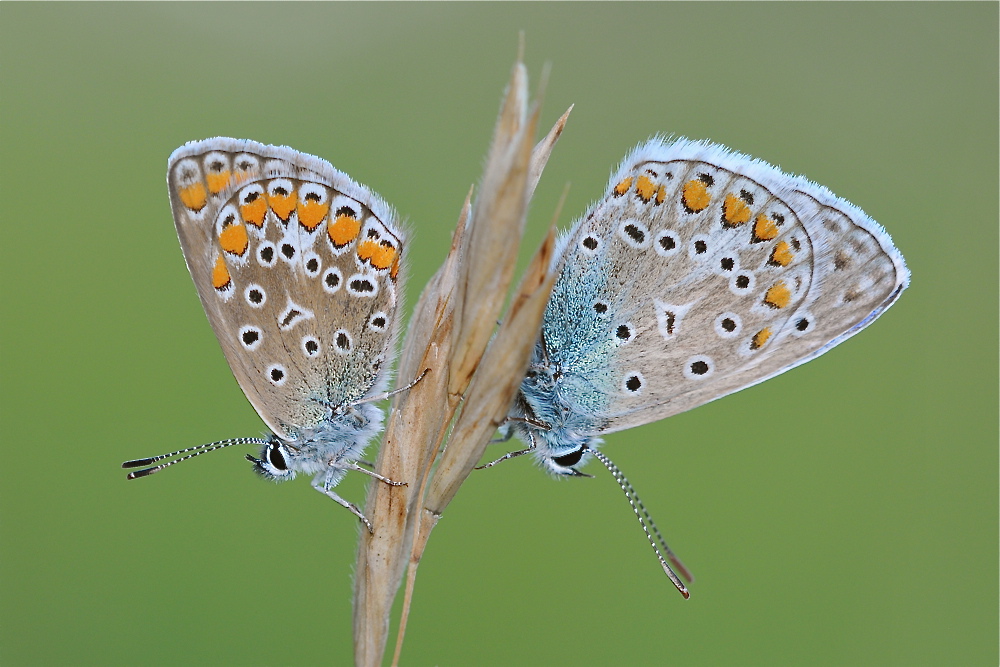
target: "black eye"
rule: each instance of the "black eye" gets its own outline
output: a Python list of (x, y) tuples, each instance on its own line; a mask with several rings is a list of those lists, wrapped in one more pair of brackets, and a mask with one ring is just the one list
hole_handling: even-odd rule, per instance
[(561, 456), (551, 458), (557, 465), (565, 467), (571, 467), (579, 463), (583, 456), (584, 450), (580, 449)]
[(268, 460), (273, 467), (278, 470), (287, 470), (287, 466), (284, 458), (278, 446), (276, 445), (271, 445), (268, 450)]

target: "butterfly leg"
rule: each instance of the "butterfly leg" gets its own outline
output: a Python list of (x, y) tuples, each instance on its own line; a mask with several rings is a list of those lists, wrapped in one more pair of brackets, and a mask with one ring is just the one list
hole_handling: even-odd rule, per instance
[(377, 402), (391, 397), (400, 393), (406, 392), (418, 383), (431, 371), (427, 368), (416, 378), (407, 385), (403, 387), (371, 397), (363, 399), (350, 405), (354, 406), (371, 402)]
[(496, 444), (503, 443), (507, 442), (511, 440), (514, 434), (512, 430), (508, 428), (503, 424), (500, 428), (503, 434), (501, 438), (490, 440), (489, 444)]
[(530, 431), (527, 434), (530, 441), (530, 447), (521, 450), (510, 452), (495, 460), (481, 466), (478, 466), (474, 469), (487, 469), (503, 461), (524, 455), (535, 451), (536, 447), (534, 438)]
[(495, 460), (483, 465), (475, 467), (476, 470), (487, 469), (503, 461), (527, 454), (533, 452), (535, 448), (533, 446), (525, 449), (507, 453), (503, 456)]
[(372, 471), (353, 464), (343, 466), (345, 470), (354, 470), (365, 474), (389, 485), (394, 486), (407, 486), (407, 482), (397, 482)]
[(332, 499), (350, 511), (362, 521), (368, 529), (369, 533), (373, 533), (373, 527), (369, 520), (366, 518), (356, 505), (342, 498), (331, 489), (327, 487), (322, 483), (314, 483), (313, 488)]
[(530, 425), (543, 430), (549, 430), (551, 427), (543, 422), (529, 418), (523, 417), (507, 417), (498, 429), (503, 432), (502, 438), (491, 440), (489, 444), (497, 444), (507, 442), (514, 436), (514, 430), (510, 428), (510, 423), (521, 423)]

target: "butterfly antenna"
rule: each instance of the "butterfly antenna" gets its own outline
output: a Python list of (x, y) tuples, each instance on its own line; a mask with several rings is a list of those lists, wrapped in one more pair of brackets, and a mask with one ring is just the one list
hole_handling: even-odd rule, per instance
[(234, 438), (187, 448), (166, 454), (153, 457), (133, 460), (122, 463), (122, 468), (134, 468), (142, 466), (147, 466), (158, 461), (185, 454), (179, 458), (151, 467), (128, 473), (127, 479), (134, 479), (150, 475), (163, 469), (205, 453), (230, 446), (247, 444), (264, 445), (269, 441), (259, 438)]
[(604, 453), (592, 448), (585, 448), (590, 452), (609, 470), (624, 492), (663, 568), (668, 577), (685, 599), (690, 597), (689, 591), (667, 562), (668, 559), (673, 565), (689, 583), (694, 581), (690, 572), (676, 556), (668, 546), (637, 494), (634, 488), (616, 465)]

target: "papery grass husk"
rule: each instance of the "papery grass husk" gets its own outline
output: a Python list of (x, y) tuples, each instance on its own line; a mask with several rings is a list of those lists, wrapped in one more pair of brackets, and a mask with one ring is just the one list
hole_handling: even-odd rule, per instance
[[(426, 373), (419, 383), (394, 398), (375, 470), (390, 479), (407, 482), (407, 487), (375, 483), (369, 486), (366, 510), (375, 532), (361, 531), (355, 577), (354, 614), (355, 664), (367, 666), (382, 665), (393, 603), (407, 565), (409, 569), (393, 664), (398, 663), (418, 565), (433, 527), (479, 460), (497, 427), (503, 423), (528, 364), (554, 280), (550, 270), (555, 234), (552, 228), (534, 256), (499, 328), (497, 324), (510, 288), (531, 195), (571, 110), (566, 112), (542, 141), (532, 148), (539, 113), (537, 103), (529, 106), (526, 71), (519, 55), (503, 98), (476, 201), (468, 197), (461, 209), (448, 258), (422, 291), (404, 340), (397, 377), (401, 386)], [(451, 435), (442, 454), (442, 445), (452, 423)]]

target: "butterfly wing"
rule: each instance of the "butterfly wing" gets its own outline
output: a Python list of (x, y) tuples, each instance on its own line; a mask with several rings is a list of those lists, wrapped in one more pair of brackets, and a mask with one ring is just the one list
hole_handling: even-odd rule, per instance
[(396, 332), (396, 312), (401, 285), (400, 262), (404, 241), (393, 211), (382, 199), (321, 159), (284, 147), (268, 146), (245, 140), (215, 138), (186, 144), (169, 157), (168, 184), (173, 215), (184, 256), (207, 315), (240, 387), (266, 424), (285, 440), (320, 422), (331, 407), (353, 402), (384, 389)]
[(867, 326), (897, 299), (910, 277), (902, 258), (883, 229), (859, 209), (805, 178), (788, 176), (772, 166), (708, 142), (653, 140), (633, 151), (612, 178), (607, 193), (562, 240), (558, 280), (542, 326), (546, 354), (562, 368), (562, 399), (572, 411), (594, 416), (595, 432), (613, 432), (668, 417), (767, 379), (819, 355)]

